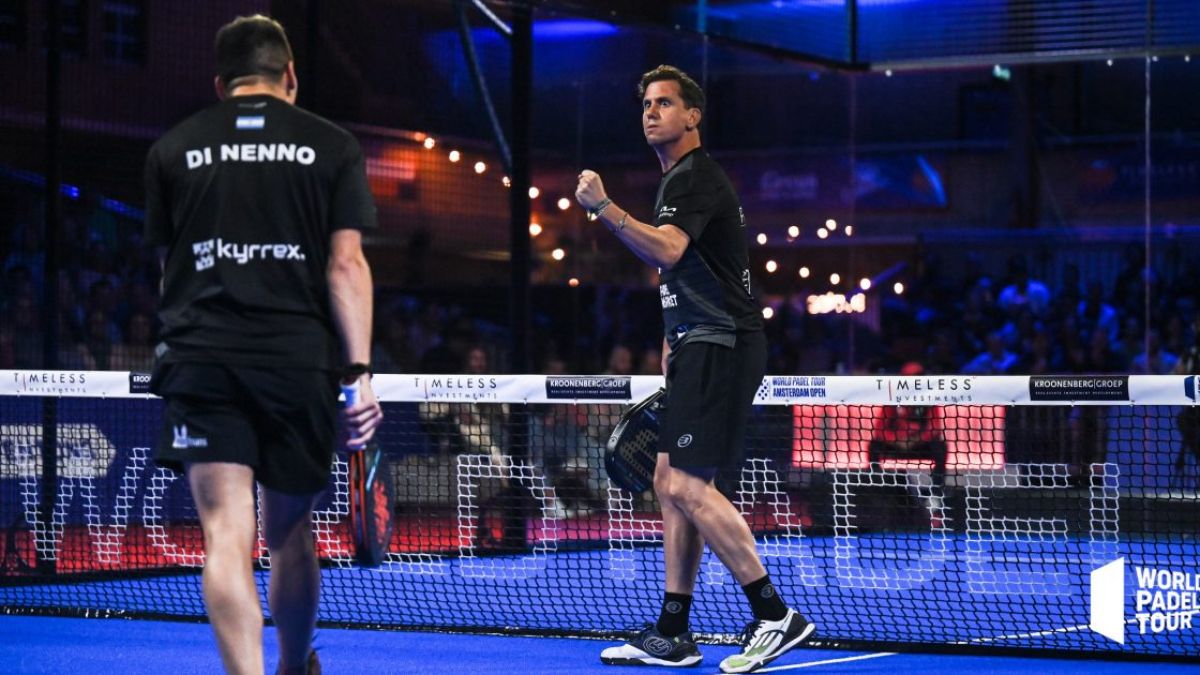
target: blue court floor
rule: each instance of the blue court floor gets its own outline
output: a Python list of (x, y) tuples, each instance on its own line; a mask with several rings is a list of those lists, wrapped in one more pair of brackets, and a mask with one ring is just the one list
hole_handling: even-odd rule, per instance
[[(191, 675), (222, 672), (208, 624), (125, 620), (0, 616), (0, 673)], [(432, 633), (321, 629), (316, 640), (326, 674), (439, 673), (502, 675), (509, 672), (523, 675), (575, 673), (615, 675), (674, 671), (660, 668), (605, 667), (598, 662), (598, 652), (606, 643), (591, 640), (436, 634)], [(1197, 673), (1197, 667), (1174, 663), (1143, 663), (1003, 657), (929, 655), (797, 649), (759, 672), (798, 672), (866, 675), (917, 672), (927, 675), (996, 674), (1020, 675), (1081, 673), (1111, 675), (1133, 674), (1178, 675)], [(688, 673), (716, 673), (719, 660), (733, 651), (733, 647), (702, 646), (705, 662)], [(275, 667), (273, 629), (265, 629), (268, 673)]]

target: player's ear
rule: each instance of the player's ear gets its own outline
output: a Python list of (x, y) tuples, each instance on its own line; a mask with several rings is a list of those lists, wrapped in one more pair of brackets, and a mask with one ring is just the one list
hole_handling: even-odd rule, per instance
[(294, 61), (289, 61), (284, 77), (284, 83), (285, 91), (289, 101), (293, 103), (295, 102), (298, 90), (298, 79), (295, 70)]
[(221, 80), (220, 76), (214, 76), (213, 84), (215, 92), (219, 100), (223, 100), (226, 98), (227, 94), (226, 88)]
[(698, 108), (690, 108), (688, 111), (688, 119), (686, 125), (687, 132), (694, 130), (698, 127), (702, 117), (702, 111)]

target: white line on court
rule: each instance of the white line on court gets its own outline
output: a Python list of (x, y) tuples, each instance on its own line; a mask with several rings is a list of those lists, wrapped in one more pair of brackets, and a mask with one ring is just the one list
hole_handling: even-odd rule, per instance
[(895, 655), (898, 654), (893, 652), (883, 652), (879, 653), (869, 654), (833, 659), (778, 666), (763, 668), (754, 672), (761, 673), (789, 670), (851, 662), (871, 659)]
[(1088, 624), (1079, 626), (1065, 627), (1028, 633), (978, 638), (967, 640), (952, 642), (949, 644), (956, 645), (963, 645), (985, 643), (1012, 640), (1019, 640), (1065, 633), (1076, 632), (1089, 628)]
[[(963, 645), (1026, 639), (1080, 631), (1090, 628), (1090, 625), (1080, 625), (1067, 627), (1027, 633), (978, 638), (967, 640), (952, 642), (951, 645)], [(1126, 625), (1133, 625), (1138, 623), (1138, 619), (1135, 617), (1124, 620)], [(1193, 615), (1200, 614), (1200, 609), (1187, 612), (1180, 613)]]

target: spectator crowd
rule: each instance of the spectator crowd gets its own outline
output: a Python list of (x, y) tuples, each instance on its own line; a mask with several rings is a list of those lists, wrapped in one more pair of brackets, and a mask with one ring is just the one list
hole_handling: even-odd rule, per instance
[[(953, 266), (928, 253), (909, 267), (904, 295), (875, 293), (871, 300), (882, 303), (878, 332), (844, 317), (815, 316), (796, 310), (801, 304), (787, 301), (767, 324), (771, 348), (769, 373), (810, 374), (897, 372), (903, 363), (922, 362), (926, 373), (1007, 374), (1170, 374), (1197, 339), (1191, 323), (1197, 315), (1197, 279), (1179, 264), (1166, 274), (1146, 265), (1141, 245), (1129, 244), (1121, 267), (1103, 278), (1084, 278), (1073, 264), (1057, 266), (1056, 283), (1034, 277), (1022, 255), (999, 261), (968, 253)], [(86, 192), (66, 208), (55, 289), (58, 323), (57, 368), (147, 371), (153, 364), (158, 265), (154, 252), (141, 243), (140, 222), (107, 209), (99, 195)], [(538, 372), (660, 374), (661, 321), (654, 289), (593, 287), (584, 309), (568, 306), (561, 296), (534, 303), (532, 369)], [(456, 373), (508, 371), (508, 333), (501, 313), (485, 312), (468, 298), (381, 289), (378, 296), (372, 360), (377, 372)], [(0, 368), (45, 368), (44, 295), (46, 256), (39, 205), (31, 201), (0, 240), (3, 277), (0, 292)], [(993, 267), (1004, 268), (998, 276), (987, 273)]]

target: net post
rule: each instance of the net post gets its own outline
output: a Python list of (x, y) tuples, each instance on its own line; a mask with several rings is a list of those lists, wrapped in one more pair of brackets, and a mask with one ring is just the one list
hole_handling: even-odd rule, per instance
[(846, 5), (847, 33), (847, 55), (849, 63), (857, 65), (859, 57), (859, 21), (858, 0), (849, 0)]
[[(44, 228), (45, 259), (42, 294), (43, 354), (42, 364), (46, 371), (57, 368), (58, 346), (58, 309), (57, 305), (58, 261), (58, 233), (60, 217), (61, 191), (60, 123), (61, 111), (61, 53), (62, 11), (60, 0), (52, 0), (47, 5), (46, 55), (46, 116), (45, 139), (46, 163), (45, 197), (46, 201)], [(42, 402), (41, 477), (42, 484), (39, 507), (42, 523), (51, 523), (57, 495), (58, 472), (57, 451), (57, 399), (47, 396)], [(55, 574), (55, 557), (52, 552), (48, 555), (38, 555), (38, 570), (45, 574)]]
[(512, 67), (512, 139), (511, 148), (512, 158), (510, 204), (510, 242), (511, 252), (510, 275), (510, 373), (529, 373), (529, 341), (528, 328), (530, 305), (531, 246), (529, 232), (532, 199), (529, 195), (531, 184), (531, 153), (530, 138), (532, 127), (533, 40), (532, 36), (533, 10), (529, 2), (517, 2), (512, 5), (512, 36), (511, 45)]

